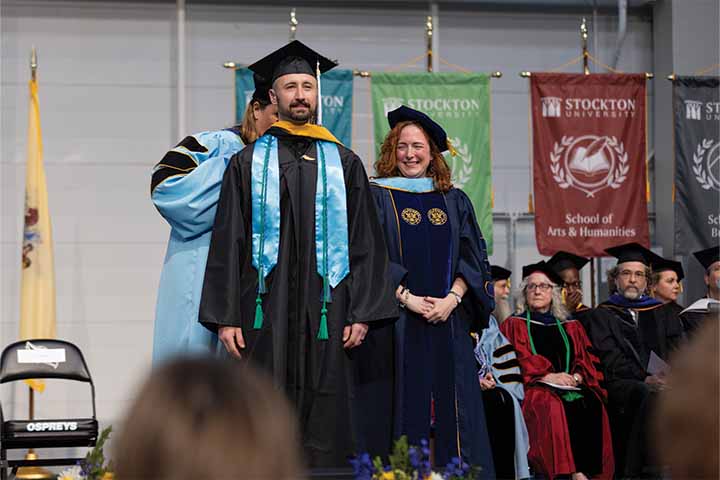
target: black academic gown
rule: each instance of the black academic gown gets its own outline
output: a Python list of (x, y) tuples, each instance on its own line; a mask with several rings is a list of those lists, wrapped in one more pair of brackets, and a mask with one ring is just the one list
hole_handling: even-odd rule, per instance
[[(454, 278), (461, 276), (470, 287), (461, 304), (444, 324), (430, 327), (435, 333), (421, 332), (424, 321), (408, 310), (401, 310), (399, 319), (394, 328), (377, 329), (371, 333), (365, 354), (365, 376), (371, 401), (369, 418), (384, 419), (392, 417), (392, 422), (374, 421), (370, 429), (375, 443), (370, 442), (368, 449), (374, 453), (385, 453), (392, 437), (407, 434), (412, 445), (430, 434), (430, 388), (440, 389), (435, 391), (435, 462), (442, 466), (459, 451), (466, 462), (483, 467), (482, 478), (494, 478), (493, 464), (470, 332), (478, 332), (485, 327), (495, 304), (487, 289), (490, 278), (485, 242), (477, 224), (473, 208), (468, 198), (461, 190), (453, 189), (440, 197), (440, 208), (447, 213), (451, 251), (448, 278), (450, 286)], [(401, 208), (388, 189), (373, 185), (373, 191), (390, 256), (390, 271), (393, 288), (408, 282), (408, 266), (404, 263), (400, 230)], [(405, 351), (409, 347), (405, 340), (411, 329), (414, 338), (413, 353)], [(451, 396), (451, 422), (446, 418), (444, 405)], [(426, 342), (432, 350), (419, 355), (418, 342)], [(449, 245), (442, 245), (435, 250), (427, 251), (425, 255), (437, 255)], [(414, 381), (404, 378), (408, 373), (417, 377)], [(426, 212), (421, 212), (423, 222), (427, 222)], [(408, 407), (417, 411), (409, 415)], [(416, 419), (409, 425), (408, 418)]]
[(355, 402), (356, 351), (343, 349), (343, 328), (353, 323), (385, 321), (397, 316), (397, 303), (394, 298), (394, 288), (387, 282), (388, 256), (362, 161), (351, 151), (339, 145), (347, 196), (350, 273), (332, 291), (332, 301), (328, 306), (328, 340), (317, 340), (321, 313), (322, 277), (317, 273), (315, 247), (315, 203), (317, 171), (315, 142), (307, 137), (295, 136), (274, 126), (267, 133), (277, 136), (280, 171), (280, 240), (277, 264), (267, 277), (267, 293), (263, 298), (264, 321), (261, 329), (253, 330), (258, 274), (252, 264), (251, 184), (252, 144), (233, 156), (224, 176), (208, 258), (199, 317), (202, 324), (213, 331), (222, 326), (242, 327), (246, 348), (242, 351), (243, 360), (267, 371), (278, 386), (283, 388), (296, 408), (302, 434), (306, 460), (311, 467), (347, 467), (347, 456), (357, 453), (357, 419), (360, 406)]
[(683, 330), (679, 319), (671, 304), (663, 304), (638, 310), (637, 324), (633, 319), (628, 309), (605, 302), (585, 315), (586, 330), (596, 352), (601, 361), (605, 376), (605, 387), (608, 393), (608, 411), (612, 429), (617, 474), (632, 476), (656, 472), (657, 468), (651, 456), (649, 429), (649, 420), (656, 395), (654, 389), (644, 382), (649, 374), (646, 370), (652, 350), (666, 362), (683, 340)]

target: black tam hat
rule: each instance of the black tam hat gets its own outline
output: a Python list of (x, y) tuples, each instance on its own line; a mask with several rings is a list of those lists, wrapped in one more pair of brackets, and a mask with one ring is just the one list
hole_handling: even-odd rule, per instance
[(321, 55), (298, 40), (294, 40), (281, 48), (269, 54), (260, 60), (249, 66), (248, 68), (262, 77), (269, 80), (271, 85), (278, 78), (284, 75), (300, 73), (316, 76), (318, 67), (321, 74), (337, 66), (337, 63)]
[(545, 274), (550, 280), (552, 282), (559, 286), (563, 285), (563, 281), (547, 262), (540, 260), (542, 261), (532, 264), (526, 265), (522, 267), (522, 276), (524, 280), (526, 278), (533, 273), (538, 272)]
[(656, 256), (651, 261), (651, 268), (654, 272), (658, 273), (664, 271), (674, 271), (677, 275), (679, 282), (684, 278), (684, 271), (681, 262), (676, 261), (669, 259), (664, 258), (658, 255), (654, 255)]
[(720, 246), (716, 246), (703, 250), (692, 253), (698, 261), (704, 268), (706, 270), (708, 270), (712, 264), (720, 260)]
[(605, 250), (609, 255), (617, 258), (617, 264), (634, 261), (640, 262), (647, 266), (650, 266), (652, 261), (656, 256), (652, 251), (637, 243), (633, 242), (609, 248)]
[(563, 271), (570, 268), (575, 268), (580, 271), (590, 260), (587, 258), (583, 257), (564, 251), (559, 251), (550, 258), (547, 262), (551, 267), (558, 274)]
[(491, 265), (491, 275), (493, 281), (503, 280), (507, 280), (511, 276), (512, 272), (509, 270), (499, 266)]
[(419, 124), (427, 134), (429, 138), (436, 146), (441, 153), (448, 151), (449, 147), (446, 131), (441, 126), (424, 113), (403, 105), (396, 109), (388, 113), (388, 121), (391, 129), (401, 122), (408, 121), (414, 122)]

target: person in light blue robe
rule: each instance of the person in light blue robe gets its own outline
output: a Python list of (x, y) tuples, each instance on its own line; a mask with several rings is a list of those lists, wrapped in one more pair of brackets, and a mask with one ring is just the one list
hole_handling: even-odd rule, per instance
[(248, 106), (241, 126), (221, 130), (201, 132), (187, 137), (167, 153), (152, 171), (151, 198), (157, 209), (170, 225), (171, 229), (158, 292), (153, 343), (153, 364), (156, 365), (179, 354), (219, 354), (217, 335), (202, 326), (197, 320), (212, 228), (223, 177), (230, 158), (247, 143), (251, 143), (277, 120), (277, 106), (270, 104), (267, 85), (256, 76), (256, 89)]
[[(478, 373), (481, 384), (484, 403), (493, 452), (495, 468), (498, 478), (509, 478), (522, 479), (530, 477), (528, 461), (529, 439), (520, 404), (524, 397), (524, 392), (521, 373), (515, 350), (508, 340), (500, 331), (495, 316), (490, 316), (487, 328), (483, 329), (475, 350), (475, 355), (480, 367)], [(512, 426), (508, 420), (509, 415), (503, 415), (501, 410), (508, 412), (512, 411)]]

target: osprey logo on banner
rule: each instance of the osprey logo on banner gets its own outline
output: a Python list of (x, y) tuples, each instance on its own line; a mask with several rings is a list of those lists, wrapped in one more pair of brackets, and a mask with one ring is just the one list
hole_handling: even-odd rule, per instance
[(711, 247), (720, 242), (720, 79), (716, 77), (678, 77), (674, 80), (673, 95), (675, 128), (675, 255), (686, 255), (694, 251)]
[(444, 127), (457, 156), (446, 154), (445, 158), (451, 168), (453, 185), (464, 190), (473, 204), (478, 222), (488, 247), (488, 252), (492, 254), (492, 202), (490, 148), (490, 78), (484, 74), (446, 73), (374, 73), (371, 85), (376, 149), (377, 153), (389, 130), (387, 113), (403, 105), (422, 111)]
[(605, 248), (633, 241), (649, 246), (646, 197), (646, 75), (533, 73), (531, 79), (533, 154), (533, 183), (535, 203), (535, 225), (538, 250), (544, 255), (551, 255), (560, 250), (571, 251), (584, 256), (603, 256)]

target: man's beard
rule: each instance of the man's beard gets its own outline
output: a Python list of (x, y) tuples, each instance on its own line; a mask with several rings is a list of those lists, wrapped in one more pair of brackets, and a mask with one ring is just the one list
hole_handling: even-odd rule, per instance
[[(290, 119), (294, 122), (303, 123), (308, 123), (313, 117), (314, 113), (309, 103), (302, 101), (290, 103), (292, 104), (286, 109), (283, 108), (280, 116)], [(301, 105), (306, 107), (308, 109), (304, 112), (292, 111), (293, 108)]]
[(493, 312), (493, 314), (499, 323), (501, 323), (512, 314), (508, 299), (504, 298), (497, 298), (495, 303), (496, 303), (495, 309)]
[(642, 294), (642, 293), (638, 288), (634, 287), (626, 287), (625, 289), (620, 291), (622, 296), (630, 300), (635, 300), (639, 298)]

